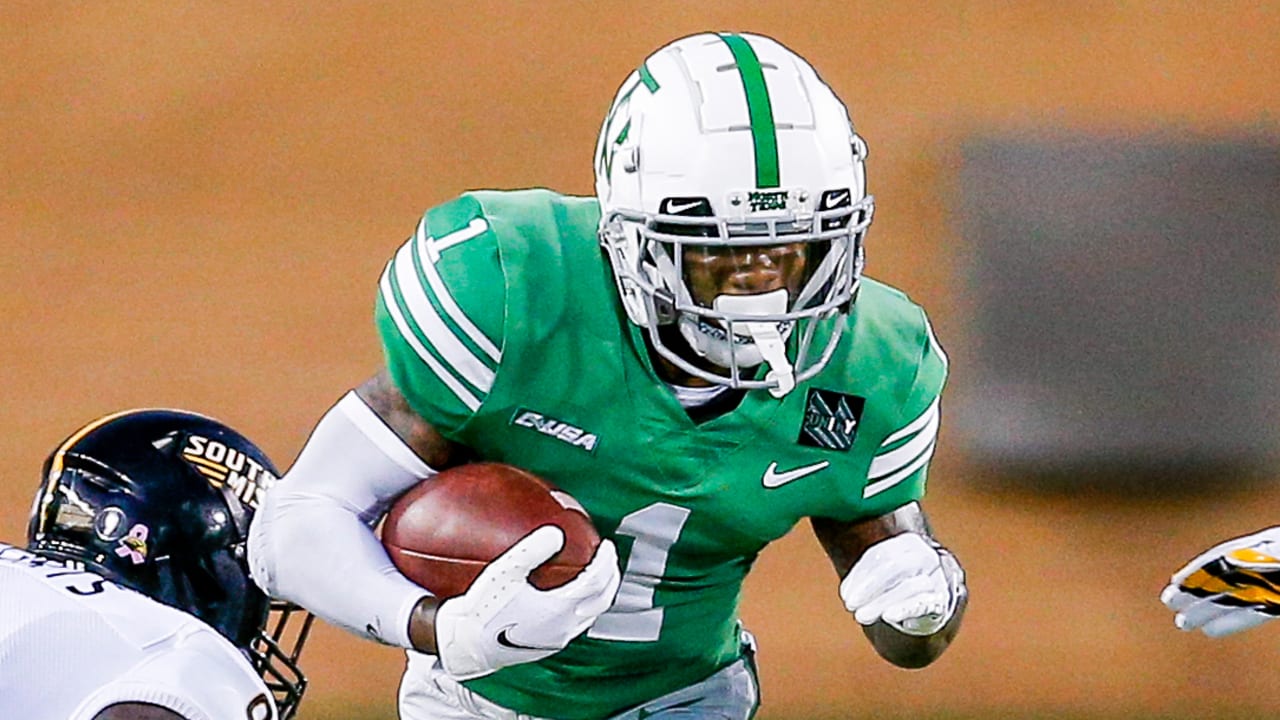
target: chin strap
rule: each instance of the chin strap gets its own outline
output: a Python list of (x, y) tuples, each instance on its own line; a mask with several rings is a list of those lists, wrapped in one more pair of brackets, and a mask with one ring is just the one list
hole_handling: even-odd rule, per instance
[[(775, 386), (770, 388), (771, 395), (780, 399), (796, 387), (794, 370), (786, 354), (785, 340), (776, 321), (753, 322), (731, 321), (732, 335), (750, 336), (762, 358), (770, 366), (765, 380), (774, 382)], [(785, 313), (789, 294), (785, 288), (758, 295), (720, 295), (713, 301), (713, 306), (717, 311), (740, 315), (775, 315)]]
[(775, 382), (776, 386), (769, 389), (771, 395), (781, 399), (795, 387), (794, 370), (787, 357), (785, 343), (777, 327), (777, 323), (746, 323), (746, 329), (761, 352), (763, 359), (770, 367), (765, 380)]

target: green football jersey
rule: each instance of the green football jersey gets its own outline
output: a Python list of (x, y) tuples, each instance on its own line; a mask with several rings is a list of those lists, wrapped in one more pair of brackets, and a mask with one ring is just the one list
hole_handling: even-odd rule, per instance
[(695, 424), (651, 365), (639, 330), (628, 322), (597, 238), (598, 202), (543, 190), (472, 192), (427, 212), (413, 235), (388, 264), (381, 278), (375, 316), (389, 370), (410, 405), (446, 437), (472, 448), (484, 459), (511, 463), (538, 474), (571, 494), (588, 510), (600, 534), (617, 543), (623, 579), (613, 607), (565, 650), (539, 662), (512, 666), (466, 684), (477, 693), (520, 713), (567, 720), (602, 718), (703, 679), (741, 656), (738, 609), (742, 583), (761, 549), (810, 515), (850, 521), (878, 516), (921, 497), (938, 429), (938, 402), (947, 364), (921, 309), (891, 287), (864, 278), (852, 315), (825, 321), (848, 323), (832, 360), (823, 371), (779, 400), (764, 390), (749, 391), (733, 411)]

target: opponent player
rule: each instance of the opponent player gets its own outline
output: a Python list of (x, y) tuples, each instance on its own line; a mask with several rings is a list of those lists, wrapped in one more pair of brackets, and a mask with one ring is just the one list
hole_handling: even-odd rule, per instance
[[(881, 655), (903, 668), (929, 665), (952, 641), (967, 601), (963, 572), (953, 556), (934, 539), (919, 503), (935, 445), (946, 360), (921, 309), (896, 290), (862, 276), (864, 236), (874, 209), (863, 176), (867, 147), (852, 127), (845, 107), (807, 62), (775, 41), (758, 35), (725, 33), (690, 36), (658, 50), (626, 79), (606, 117), (595, 154), (597, 198), (568, 197), (550, 191), (474, 192), (428, 211), (381, 275), (375, 313), (387, 368), (345, 396), (320, 420), (293, 467), (267, 497), (250, 533), (250, 564), (260, 585), (364, 636), (411, 649), (399, 697), (402, 718), (750, 718), (759, 703), (750, 639), (737, 618), (742, 583), (759, 551), (807, 517), (839, 574), (838, 593)], [(540, 593), (523, 578), (561, 546), (557, 528), (540, 529), (490, 565), (466, 594), (440, 603), (396, 573), (371, 530), (392, 499), (435, 470), (476, 457), (515, 464), (546, 478), (583, 502), (606, 541), (588, 569), (564, 587)]]
[(1175, 626), (1187, 631), (1201, 630), (1208, 637), (1221, 637), (1254, 627), (1280, 616), (1280, 527), (1275, 527), (1219, 543), (1190, 561), (1175, 573), (1161, 595), (1162, 602), (1175, 613)]
[[(0, 543), (0, 717), (45, 720), (267, 720), (292, 717), (306, 684), (296, 664), (312, 618), (304, 612), (300, 628), (284, 628), (293, 608), (279, 607), (268, 635), (269, 602), (250, 580), (245, 559), (245, 538), (258, 496), (277, 476), (271, 461), (245, 437), (214, 419), (178, 410), (132, 410), (100, 418), (71, 434), (46, 460), (30, 520), (26, 550)], [(293, 648), (286, 652), (277, 642), (287, 635)]]

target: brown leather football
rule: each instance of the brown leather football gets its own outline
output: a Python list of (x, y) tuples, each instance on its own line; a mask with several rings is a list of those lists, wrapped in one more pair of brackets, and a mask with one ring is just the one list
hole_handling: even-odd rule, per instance
[(464, 593), (485, 566), (538, 527), (552, 523), (565, 532), (565, 547), (530, 575), (531, 584), (543, 590), (564, 584), (577, 575), (593, 556), (601, 540), (585, 510), (574, 498), (533, 474), (505, 463), (479, 462), (447, 469), (413, 487), (393, 503), (382, 524), (381, 539), (393, 563), (406, 577), (444, 599)]

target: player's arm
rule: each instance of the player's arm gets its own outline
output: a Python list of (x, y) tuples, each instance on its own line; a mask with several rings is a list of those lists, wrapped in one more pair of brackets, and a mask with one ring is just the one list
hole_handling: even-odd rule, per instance
[[(442, 469), (452, 464), (453, 458), (463, 454), (463, 450), (445, 439), (410, 406), (397, 388), (388, 372), (384, 370), (358, 387), (355, 392), (382, 422), (417, 456), (424, 459), (430, 467)], [(418, 651), (433, 654), (437, 653), (435, 623), (439, 599), (429, 594), (423, 596), (413, 605), (408, 624), (408, 636), (411, 646)]]
[(396, 570), (372, 529), (395, 498), (436, 471), (465, 460), (469, 452), (445, 436), (462, 428), (483, 404), (500, 366), (505, 304), (503, 273), (496, 241), (476, 199), (465, 197), (430, 211), (382, 272), (374, 315), (386, 361), (386, 369), (348, 394), (321, 419), (290, 470), (268, 493), (251, 526), (249, 556), (254, 578), (269, 594), (292, 601), (336, 625), (374, 639), (439, 655), (446, 670), (458, 678), (475, 677), (511, 664), (536, 660), (556, 652), (588, 627), (610, 604), (619, 576), (613, 544), (604, 542), (589, 566), (575, 580), (543, 593), (527, 582), (529, 572), (561, 549), (562, 531), (535, 532), (491, 563), (464, 595), (439, 602)]
[[(426, 591), (402, 576), (394, 567), (373, 530), (395, 497), (454, 461), (455, 447), (411, 409), (385, 370), (338, 400), (319, 420), (296, 459), (280, 481), (266, 491), (249, 531), (249, 561), (254, 580), (271, 596), (292, 601), (337, 626), (367, 638), (402, 647), (432, 649), (420, 632), (411, 637), (412, 616), (420, 616)], [(432, 313), (425, 294), (433, 287), (416, 285), (416, 267), (435, 268), (432, 260), (422, 255), (420, 237), (435, 214), (455, 214), (453, 204), (427, 212), (417, 229), (386, 266), (378, 284), (377, 306), (378, 328), (385, 334), (387, 361), (411, 373), (417, 357), (414, 351), (436, 342), (452, 349), (458, 342), (430, 334), (414, 335), (413, 312)], [(434, 398), (450, 401), (447, 387), (422, 382), (418, 398), (426, 405)], [(457, 418), (464, 418), (468, 408), (455, 402)], [(465, 225), (471, 215), (463, 214), (460, 221)]]
[(953, 555), (934, 539), (925, 514), (914, 501), (882, 516), (855, 522), (845, 522), (824, 518), (811, 518), (813, 530), (841, 578), (840, 595), (879, 654), (891, 663), (903, 668), (921, 668), (935, 661), (951, 643), (959, 628), (968, 599), (963, 571)]
[(459, 678), (478, 677), (508, 665), (538, 660), (556, 652), (585, 630), (609, 607), (620, 578), (613, 544), (604, 541), (590, 564), (572, 581), (548, 591), (539, 591), (526, 580), (529, 574), (563, 547), (563, 533), (555, 528), (541, 528), (491, 563), (463, 595), (440, 601), (396, 571), (372, 528), (395, 496), (464, 455), (462, 448), (446, 440), (410, 407), (388, 372), (383, 372), (363, 383), (324, 416), (285, 477), (268, 492), (251, 529), (250, 559), (256, 581), (270, 594), (294, 602), (337, 625), (372, 638), (440, 656), (447, 672)]
[(128, 702), (113, 704), (94, 715), (93, 720), (188, 720), (184, 716), (169, 709), (147, 703), (139, 703)]
[(858, 520), (813, 519), (814, 530), (841, 577), (840, 595), (847, 609), (854, 614), (879, 654), (900, 667), (919, 668), (933, 662), (949, 645), (958, 629), (968, 599), (963, 570), (953, 554), (936, 541), (918, 501), (923, 496), (928, 469), (937, 441), (941, 415), (940, 398), (947, 372), (947, 359), (921, 309), (903, 314), (886, 342), (900, 350), (901, 367), (914, 369), (903, 390), (893, 430), (886, 433), (872, 457), (865, 484), (858, 489), (861, 499)]
[(392, 501), (410, 487), (436, 472), (430, 463), (446, 464), (450, 448), (442, 439), (409, 435), (418, 447), (410, 447), (359, 394), (350, 391), (322, 416), (289, 471), (263, 495), (249, 531), (249, 564), (255, 581), (269, 595), (296, 603), (338, 627), (381, 642), (410, 648), (409, 617), (426, 592), (397, 573), (373, 529)]

